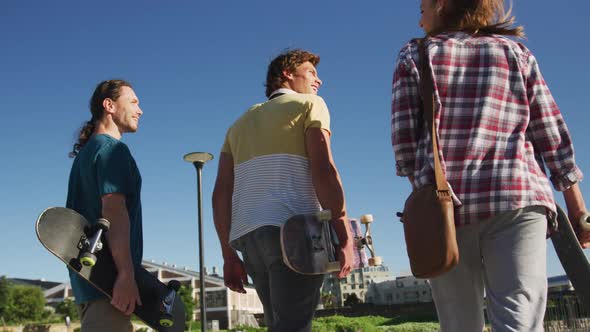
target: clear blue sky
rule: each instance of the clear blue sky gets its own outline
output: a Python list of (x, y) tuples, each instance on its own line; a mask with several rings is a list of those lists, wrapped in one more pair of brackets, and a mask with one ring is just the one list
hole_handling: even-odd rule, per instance
[[(39, 245), (34, 230), (34, 222), (45, 207), (65, 205), (67, 180), (72, 160), (67, 157), (80, 124), (90, 118), (87, 103), (97, 82), (111, 78), (125, 78), (133, 83), (144, 112), (138, 133), (123, 137), (133, 152), (143, 177), (143, 190), (145, 258), (198, 269), (196, 178), (194, 167), (182, 161), (183, 154), (193, 151), (211, 151), (217, 158), (203, 170), (206, 265), (222, 267), (221, 254), (213, 225), (210, 199), (216, 174), (218, 155), (226, 129), (250, 105), (264, 100), (264, 84), (267, 62), (285, 48), (301, 47), (318, 53), (323, 57), (318, 69), (324, 84), (320, 90), (331, 111), (334, 155), (344, 183), (350, 217), (373, 213), (376, 249), (394, 274), (409, 271), (401, 225), (395, 217), (410, 190), (407, 180), (395, 177), (393, 155), (390, 143), (390, 98), (392, 74), (398, 50), (411, 38), (423, 35), (418, 26), (419, 1), (315, 1), (311, 7), (298, 6), (296, 2), (265, 1), (51, 1), (5, 0), (0, 5), (0, 187), (0, 276), (68, 280), (65, 268)], [(519, 24), (524, 25), (528, 36), (527, 45), (533, 51), (573, 134), (579, 166), (590, 174), (588, 94), (586, 87), (589, 76), (587, 30), (589, 1), (518, 0), (513, 7)], [(549, 242), (549, 276), (563, 272)], [(582, 182), (584, 195), (590, 199), (590, 186)]]

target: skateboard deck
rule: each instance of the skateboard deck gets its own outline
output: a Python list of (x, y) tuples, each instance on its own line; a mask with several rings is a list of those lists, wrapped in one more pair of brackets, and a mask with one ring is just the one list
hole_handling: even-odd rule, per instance
[[(90, 224), (84, 217), (73, 210), (60, 207), (53, 207), (45, 210), (36, 221), (36, 232), (39, 240), (46, 249), (66, 264), (68, 268), (86, 280), (95, 288), (111, 299), (113, 287), (116, 277), (116, 267), (111, 254), (105, 234), (108, 230), (109, 224), (105, 219), (99, 219), (96, 224)], [(153, 329), (164, 332), (179, 332), (185, 330), (185, 309), (180, 297), (177, 293), (180, 284), (176, 281), (172, 281), (166, 286), (153, 275), (142, 267), (136, 267), (135, 272), (136, 283), (139, 290), (142, 305), (135, 308), (134, 314)]]
[[(551, 239), (559, 259), (565, 271), (575, 290), (575, 292), (586, 310), (590, 313), (590, 265), (586, 256), (578, 240), (567, 215), (561, 207), (557, 206), (557, 230), (551, 235)], [(590, 226), (587, 214), (578, 222), (581, 228), (588, 229)]]
[[(281, 226), (281, 247), (285, 264), (298, 273), (313, 275), (340, 271), (340, 263), (337, 259), (338, 240), (335, 232), (330, 224), (331, 214), (328, 209), (317, 213), (296, 215), (290, 218), (286, 223)], [(371, 215), (364, 215), (360, 222), (366, 225), (366, 233), (362, 234), (359, 220), (349, 218), (351, 230), (354, 238), (354, 253), (353, 270), (367, 266), (381, 265), (381, 257), (375, 256), (374, 248), (370, 231)], [(370, 252), (372, 257), (368, 260), (365, 250), (365, 246)]]

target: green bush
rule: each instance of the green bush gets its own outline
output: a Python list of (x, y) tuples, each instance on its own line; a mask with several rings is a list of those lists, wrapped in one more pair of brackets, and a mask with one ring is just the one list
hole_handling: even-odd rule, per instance
[(405, 323), (429, 322), (436, 323), (439, 321), (435, 313), (430, 314), (426, 313), (420, 313), (418, 314), (412, 314), (400, 316), (395, 317), (387, 320), (383, 325), (397, 325)]
[(257, 328), (248, 326), (240, 325), (239, 325), (234, 328), (233, 328), (228, 331), (235, 332), (264, 332), (268, 330), (265, 328)]
[(199, 331), (201, 330), (201, 326), (200, 321), (189, 321), (191, 322), (187, 322), (185, 330), (195, 331)]
[(17, 323), (29, 321), (39, 321), (48, 318), (49, 314), (44, 310), (45, 304), (45, 299), (43, 293), (39, 287), (15, 285), (9, 285), (8, 291), (7, 291), (1, 296), (5, 297), (3, 300), (5, 305), (1, 314), (8, 322)]
[(49, 332), (51, 325), (39, 324), (28, 324), (24, 326), (23, 331), (24, 332)]
[(63, 302), (59, 303), (56, 307), (55, 312), (60, 315), (64, 318), (68, 315), (72, 321), (77, 318), (78, 318), (78, 310), (76, 304), (70, 299), (65, 299)]
[(375, 316), (353, 317), (332, 316), (328, 317), (324, 317), (316, 319), (312, 322), (312, 332), (355, 332), (359, 331), (368, 332), (381, 331), (380, 327), (388, 320), (386, 318)]
[(437, 331), (441, 328), (438, 323), (432, 323), (434, 322), (427, 323), (421, 322), (423, 323), (405, 323), (393, 326), (387, 326), (380, 331), (395, 332), (428, 332)]

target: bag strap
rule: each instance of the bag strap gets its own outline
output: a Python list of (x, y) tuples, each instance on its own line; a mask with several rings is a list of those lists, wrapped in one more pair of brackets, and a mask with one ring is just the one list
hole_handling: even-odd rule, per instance
[(439, 155), (437, 130), (435, 125), (435, 113), (434, 109), (435, 105), (434, 86), (433, 79), (427, 53), (426, 38), (418, 39), (418, 43), (420, 54), (420, 63), (421, 77), (420, 82), (423, 104), (423, 120), (426, 122), (431, 134), (432, 142), (432, 148), (434, 160), (434, 167), (437, 190), (439, 194), (450, 196), (450, 189), (447, 182), (446, 177), (442, 169)]

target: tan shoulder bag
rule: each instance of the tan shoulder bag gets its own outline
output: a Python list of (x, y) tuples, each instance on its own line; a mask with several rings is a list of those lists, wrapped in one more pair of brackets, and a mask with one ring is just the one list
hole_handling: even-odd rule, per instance
[(434, 162), (436, 185), (427, 185), (413, 191), (405, 202), (404, 210), (401, 216), (403, 224), (407, 250), (413, 275), (419, 278), (432, 278), (440, 275), (448, 271), (459, 262), (459, 254), (456, 239), (453, 202), (450, 189), (445, 176), (442, 170), (438, 152), (438, 141), (434, 112), (434, 85), (427, 55), (426, 38), (419, 40), (421, 75), (421, 90), (423, 102), (423, 117), (431, 133)]

